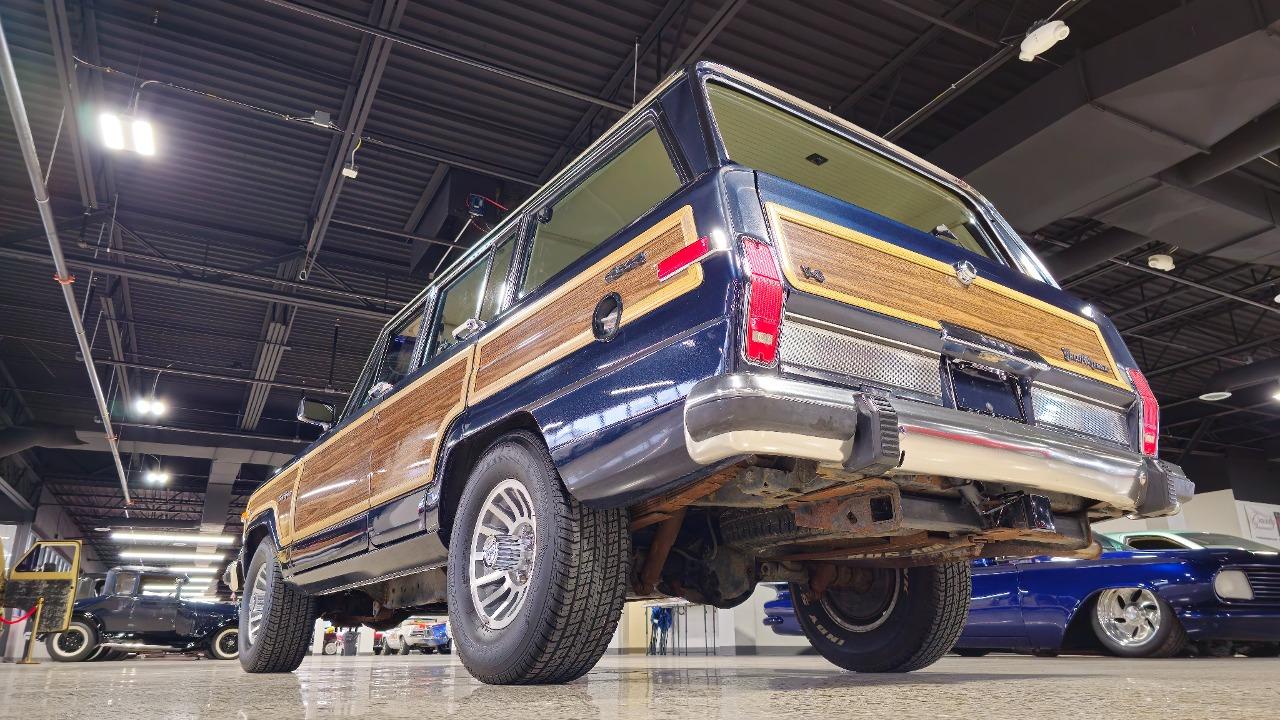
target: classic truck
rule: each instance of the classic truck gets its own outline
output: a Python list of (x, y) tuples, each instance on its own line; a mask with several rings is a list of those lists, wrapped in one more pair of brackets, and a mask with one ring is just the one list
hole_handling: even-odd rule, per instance
[(1092, 519), (1174, 514), (1193, 488), (1179, 468), (1158, 458), (1159, 405), (1113, 324), (1096, 309), (1064, 292), (992, 205), (960, 180), (831, 114), (725, 67), (702, 62), (673, 74), (566, 168), (500, 222), (386, 325), (344, 408), (304, 397), (298, 419), (323, 427), (320, 438), (253, 493), (245, 517), (243, 551), (225, 579), (243, 590), (241, 664), (250, 672), (291, 671), (303, 660), (314, 616), (386, 630), (415, 612), (448, 613), (460, 660), (487, 683), (555, 683), (581, 677), (602, 657), (626, 599), (674, 595), (724, 608), (744, 601), (759, 580), (792, 583), (804, 631), (824, 657), (851, 671), (908, 671), (926, 666), (950, 649), (963, 627), (969, 595), (970, 558), (1089, 553)]

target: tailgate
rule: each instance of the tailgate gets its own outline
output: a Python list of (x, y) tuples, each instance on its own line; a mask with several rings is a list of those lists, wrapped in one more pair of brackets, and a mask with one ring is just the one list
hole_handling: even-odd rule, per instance
[[(764, 203), (784, 276), (792, 288), (938, 330), (946, 323), (966, 328), (1038, 353), (1049, 365), (1098, 381), (1129, 390), (1098, 325), (1092, 320), (1008, 286), (1029, 283), (1014, 270), (975, 256), (970, 261), (963, 252), (907, 227), (902, 230), (921, 236), (911, 238), (914, 250), (847, 226), (812, 215), (766, 198)], [(1050, 285), (1043, 285), (1042, 295), (1061, 295), (1065, 303), (1070, 297)], [(857, 225), (852, 216), (867, 212), (848, 205), (852, 225)], [(930, 243), (938, 244), (938, 253), (925, 253)], [(971, 269), (977, 276), (966, 277)]]

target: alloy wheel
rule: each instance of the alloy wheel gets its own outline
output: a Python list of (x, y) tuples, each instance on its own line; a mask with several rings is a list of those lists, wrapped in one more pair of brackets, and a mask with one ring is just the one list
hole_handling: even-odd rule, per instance
[(536, 558), (536, 519), (532, 499), (524, 485), (513, 478), (507, 478), (498, 484), (484, 500), (471, 540), (468, 566), (468, 577), (472, 601), (483, 625), (492, 630), (502, 629), (514, 621), (526, 600)]
[(1162, 620), (1159, 604), (1153, 593), (1143, 588), (1107, 589), (1099, 596), (1095, 610), (1101, 627), (1111, 640), (1124, 647), (1138, 647), (1147, 643), (1159, 632)]

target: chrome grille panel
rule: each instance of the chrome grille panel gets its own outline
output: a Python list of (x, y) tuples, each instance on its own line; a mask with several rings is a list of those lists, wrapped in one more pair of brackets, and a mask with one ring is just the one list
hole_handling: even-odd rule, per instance
[(1031, 391), (1036, 424), (1041, 426), (1045, 424), (1072, 430), (1127, 446), (1131, 443), (1127, 419), (1124, 413), (1117, 409), (1091, 403), (1078, 398), (1036, 386)]
[(1244, 571), (1254, 594), (1254, 603), (1280, 604), (1280, 568), (1270, 567), (1239, 567), (1233, 569), (1240, 569)]
[(939, 357), (874, 340), (870, 336), (828, 329), (797, 321), (790, 317), (784, 322), (779, 349), (783, 364), (807, 367), (839, 375), (858, 378), (889, 387), (904, 388), (936, 397), (942, 396)]

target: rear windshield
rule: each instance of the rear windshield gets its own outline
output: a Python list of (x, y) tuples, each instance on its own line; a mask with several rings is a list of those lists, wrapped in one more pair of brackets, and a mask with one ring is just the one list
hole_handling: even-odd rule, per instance
[(788, 180), (915, 228), (982, 256), (994, 257), (991, 247), (969, 207), (959, 197), (931, 179), (795, 115), (735, 89), (710, 81), (706, 86), (716, 123), (729, 157), (741, 165)]

